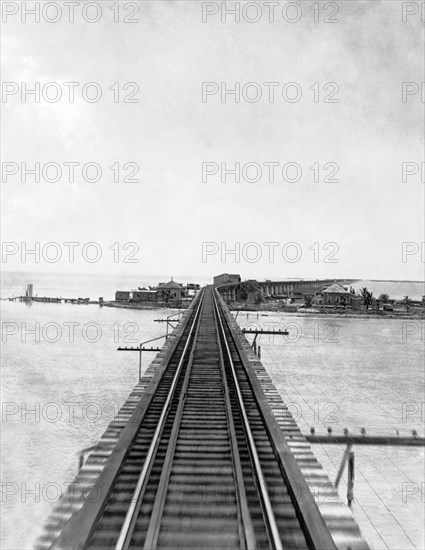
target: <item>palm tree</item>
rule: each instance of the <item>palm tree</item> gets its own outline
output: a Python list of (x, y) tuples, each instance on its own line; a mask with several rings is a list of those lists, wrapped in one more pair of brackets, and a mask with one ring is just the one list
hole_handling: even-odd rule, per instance
[(257, 291), (254, 297), (254, 303), (257, 305), (263, 302), (264, 302), (264, 297), (262, 292), (261, 291)]
[(362, 295), (364, 305), (366, 310), (368, 310), (372, 302), (373, 293), (372, 291), (368, 291), (367, 287), (363, 287), (361, 290), (361, 297)]
[(408, 296), (405, 296), (404, 299), (405, 305), (406, 307), (406, 311), (409, 311), (410, 304), (410, 300)]
[(306, 308), (311, 308), (313, 304), (313, 295), (305, 295), (304, 298), (304, 304)]

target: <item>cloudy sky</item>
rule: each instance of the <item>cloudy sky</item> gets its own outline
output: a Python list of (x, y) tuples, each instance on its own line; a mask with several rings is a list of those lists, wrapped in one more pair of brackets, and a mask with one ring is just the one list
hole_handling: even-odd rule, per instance
[[(115, 24), (112, 3), (104, 1), (100, 20), (92, 24), (83, 18), (84, 1), (77, 4), (72, 24), (64, 11), (60, 21), (35, 23), (30, 15), (24, 23), (20, 13), (10, 15), (3, 27), (3, 79), (13, 93), (3, 98), (3, 161), (9, 163), (7, 170), (20, 172), (3, 177), (2, 241), (11, 243), (4, 270), (106, 272), (133, 274), (165, 273), (209, 276), (221, 272), (239, 272), (245, 277), (346, 277), (376, 279), (424, 279), (420, 251), (402, 260), (402, 242), (407, 242), (413, 252), (420, 248), (424, 226), (424, 184), (419, 173), (402, 180), (402, 162), (424, 162), (424, 106), (419, 92), (402, 101), (402, 82), (422, 83), (424, 79), (423, 24), (413, 15), (402, 21), (402, 2), (339, 2), (336, 16), (319, 4), (318, 22), (314, 22), (313, 2), (299, 1), (300, 13), (286, 12), (287, 18), (301, 17), (294, 23), (283, 20), (281, 2), (271, 23), (264, 4), (258, 22), (221, 20), (220, 4), (210, 3), (210, 11), (220, 10), (202, 22), (202, 2), (180, 1), (130, 2), (135, 15), (121, 11)], [(62, 168), (61, 180), (35, 182), (32, 175), (21, 181), (21, 162), (30, 168), (35, 164), (58, 163)], [(55, 103), (29, 95), (22, 102), (22, 87), (34, 88), (36, 81), (52, 98), (59, 86), (64, 95)], [(85, 181), (80, 167), (95, 162), (103, 169), (99, 182)], [(84, 99), (81, 89), (92, 81), (102, 90), (102, 98), (94, 104)], [(38, 242), (41, 249), (40, 262), (20, 253)], [(223, 182), (222, 164), (229, 169), (240, 163), (240, 182), (229, 174)], [(53, 241), (61, 246), (62, 258), (56, 264), (43, 257), (55, 258), (57, 248), (42, 248)], [(137, 103), (122, 102), (134, 88), (129, 82), (138, 83)], [(82, 246), (95, 241), (103, 254), (98, 262), (89, 263), (97, 249)], [(220, 91), (233, 89), (240, 82), (240, 101), (230, 94), (221, 99)], [(76, 162), (75, 181), (70, 183), (65, 163)], [(218, 173), (202, 178), (202, 163), (218, 169)], [(72, 104), (65, 82), (78, 82)], [(131, 181), (122, 181), (131, 171), (132, 162), (141, 168)], [(219, 92), (202, 98), (203, 82)], [(269, 181), (268, 163), (276, 163), (275, 181)], [(74, 263), (70, 263), (68, 242), (76, 242)], [(121, 166), (117, 183), (109, 166)], [(270, 81), (274, 83), (274, 102), (269, 100)], [(113, 84), (120, 93), (118, 104), (114, 102)], [(94, 8), (86, 8), (86, 18), (94, 18)], [(135, 23), (122, 23), (124, 16), (139, 20)], [(291, 99), (298, 92), (298, 101), (285, 101), (285, 91)], [(292, 163), (284, 180), (281, 168)], [(137, 263), (123, 262), (128, 253)], [(201, 254), (207, 242), (210, 255)], [(324, 16), (339, 22), (323, 23)], [(56, 87), (43, 88), (49, 82), (57, 83)], [(225, 252), (240, 248), (235, 256)], [(259, 89), (262, 98), (252, 101)]]

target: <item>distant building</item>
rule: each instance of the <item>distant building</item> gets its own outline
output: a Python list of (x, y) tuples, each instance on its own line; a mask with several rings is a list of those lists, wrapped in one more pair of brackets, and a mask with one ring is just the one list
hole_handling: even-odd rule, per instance
[(352, 297), (351, 306), (353, 310), (361, 310), (362, 300), (361, 296), (355, 295), (353, 293)]
[(157, 287), (158, 301), (168, 302), (171, 301), (181, 301), (184, 289), (181, 285), (172, 280), (166, 283), (161, 284)]
[(315, 290), (313, 287), (305, 286), (298, 286), (298, 284), (294, 290), (292, 290), (288, 291), (286, 295), (287, 296), (292, 299), (297, 300), (302, 300), (307, 296), (312, 296), (315, 294)]
[(228, 283), (239, 283), (241, 282), (241, 278), (239, 274), (229, 274), (225, 273), (214, 277), (214, 286), (216, 286)]
[(156, 290), (137, 289), (139, 290), (132, 290), (130, 293), (130, 301), (137, 302), (152, 303), (156, 303), (158, 298)]
[(191, 283), (187, 283), (186, 287), (188, 291), (189, 290), (194, 290), (198, 291), (200, 290), (200, 286), (199, 284)]
[(116, 291), (115, 294), (115, 301), (128, 301), (130, 298), (130, 291)]
[(351, 306), (354, 295), (339, 284), (336, 283), (326, 288), (321, 292), (323, 299), (323, 305), (347, 305)]

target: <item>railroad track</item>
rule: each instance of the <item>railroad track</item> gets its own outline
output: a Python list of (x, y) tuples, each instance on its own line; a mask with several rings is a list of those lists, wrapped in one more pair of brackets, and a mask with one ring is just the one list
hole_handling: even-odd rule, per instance
[(95, 550), (136, 548), (144, 550), (185, 548), (300, 549), (335, 549), (335, 544), (305, 480), (272, 414), (256, 377), (245, 365), (232, 332), (212, 288), (207, 287), (199, 296), (161, 378), (154, 383), (141, 401), (135, 422), (128, 426), (94, 488), (97, 498), (88, 498), (79, 512), (72, 516), (51, 548), (74, 548)]

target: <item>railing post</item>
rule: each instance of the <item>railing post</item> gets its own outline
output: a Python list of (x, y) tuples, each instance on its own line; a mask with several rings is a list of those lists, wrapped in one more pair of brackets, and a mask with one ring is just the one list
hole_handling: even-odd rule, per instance
[(139, 346), (139, 382), (141, 381), (141, 377), (142, 361), (142, 343), (140, 343)]
[(93, 446), (91, 447), (85, 448), (79, 452), (79, 469), (81, 469), (84, 465), (86, 458), (86, 456), (97, 446)]
[(354, 451), (350, 451), (348, 461), (348, 477), (347, 492), (347, 496), (348, 506), (351, 506), (352, 502), (354, 499), (354, 480), (355, 476), (354, 465), (355, 467)]
[(352, 447), (352, 445), (348, 443), (341, 461), (341, 462), (334, 484), (337, 489), (339, 484), (339, 483), (345, 468), (346, 463)]
[(261, 359), (261, 346), (258, 346), (258, 352), (257, 354), (259, 359)]

